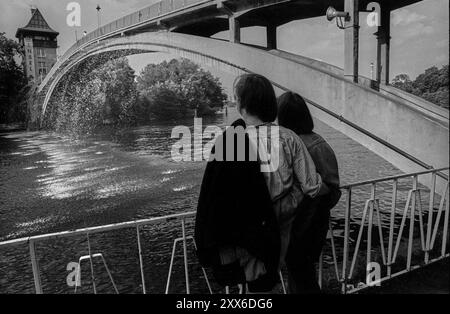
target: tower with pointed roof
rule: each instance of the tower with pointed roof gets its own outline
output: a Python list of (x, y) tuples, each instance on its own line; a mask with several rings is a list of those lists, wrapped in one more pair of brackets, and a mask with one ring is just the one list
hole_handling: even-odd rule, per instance
[(58, 46), (57, 41), (57, 36), (60, 34), (51, 28), (37, 7), (31, 7), (31, 18), (27, 25), (17, 30), (16, 35), (20, 43), (25, 48), (25, 55), (23, 59), (23, 63), (26, 76), (31, 83), (39, 83), (43, 80), (57, 60), (57, 50)]

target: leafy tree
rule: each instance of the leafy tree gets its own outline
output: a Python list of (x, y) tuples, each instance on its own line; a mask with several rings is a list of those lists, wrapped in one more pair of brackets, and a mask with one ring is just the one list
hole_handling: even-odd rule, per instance
[(187, 113), (187, 107), (183, 105), (183, 100), (174, 83), (161, 83), (163, 84), (158, 84), (152, 87), (147, 96), (147, 99), (149, 103), (149, 112), (152, 116), (163, 119), (173, 119), (180, 118), (184, 117)]
[(101, 80), (104, 86), (106, 100), (104, 114), (104, 118), (116, 124), (127, 124), (132, 123), (134, 114), (133, 113), (133, 108), (137, 100), (137, 92), (135, 80), (135, 73), (129, 64), (127, 58), (120, 58), (109, 62), (96, 71), (92, 72), (92, 76)]
[(409, 76), (406, 74), (399, 74), (401, 75), (397, 75), (392, 81), (392, 85), (397, 88), (401, 89), (407, 92), (412, 93), (413, 91), (413, 83)]
[(176, 60), (178, 59), (173, 59), (169, 62), (165, 61), (159, 64), (150, 64), (145, 67), (141, 72), (139, 77), (137, 78), (138, 88), (141, 92), (149, 89), (155, 85), (170, 81), (180, 84), (181, 81), (187, 78), (196, 72), (200, 71), (200, 67), (194, 63), (186, 59)]
[(182, 85), (184, 94), (188, 107), (196, 109), (200, 111), (199, 113), (208, 112), (208, 108), (222, 107), (227, 98), (227, 97), (223, 92), (221, 84), (217, 77), (215, 78), (208, 72), (201, 70), (191, 75), (189, 78), (182, 81), (181, 85)]
[[(214, 113), (213, 107), (222, 107), (227, 99), (219, 79), (214, 77), (208, 72), (202, 69), (194, 63), (186, 59), (178, 60), (174, 59), (169, 62), (165, 61), (157, 65), (151, 64), (144, 68), (137, 80), (139, 93), (141, 97), (140, 105), (138, 105), (140, 111), (151, 116), (167, 118), (169, 117), (184, 116), (196, 109), (199, 115), (205, 115)], [(175, 103), (172, 105), (168, 104), (170, 98)], [(143, 109), (148, 105), (148, 110)], [(172, 92), (169, 97), (169, 90)], [(163, 100), (158, 98), (163, 96)], [(160, 93), (161, 88), (164, 92)], [(177, 108), (176, 112), (173, 108)]]
[(26, 105), (24, 101), (24, 96), (27, 92), (26, 87), (26, 79), (22, 67), (18, 65), (16, 61), (24, 55), (23, 47), (13, 40), (6, 38), (4, 33), (0, 33), (0, 122), (8, 122), (25, 121), (26, 115)]
[(423, 98), (440, 106), (445, 108), (449, 108), (449, 66), (446, 65), (439, 69), (435, 66), (425, 70), (425, 72), (421, 74), (413, 81), (405, 74), (398, 75), (393, 79), (392, 84), (393, 86)]

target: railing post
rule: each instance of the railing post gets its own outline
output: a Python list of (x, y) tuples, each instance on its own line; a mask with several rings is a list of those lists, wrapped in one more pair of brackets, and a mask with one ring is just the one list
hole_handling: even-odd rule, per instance
[(432, 173), (430, 193), (429, 208), (427, 226), (426, 244), (425, 245), (426, 249), (425, 254), (425, 263), (428, 264), (429, 262), (429, 257), (431, 246), (431, 234), (433, 227), (433, 222), (434, 200), (435, 193), (436, 177), (436, 173)]
[(390, 278), (392, 270), (391, 264), (392, 266), (393, 241), (394, 237), (394, 227), (395, 221), (396, 207), (397, 191), (398, 181), (396, 178), (393, 183), (392, 201), (391, 208), (390, 226), (389, 229), (389, 239), (388, 256), (387, 261), (388, 259), (387, 268), (387, 273)]
[(40, 275), (39, 266), (39, 262), (36, 255), (35, 248), (35, 243), (32, 239), (29, 243), (31, 261), (35, 287), (36, 294), (41, 294), (43, 293), (42, 288)]
[(146, 294), (145, 275), (144, 277), (143, 261), (142, 250), (141, 244), (140, 233), (140, 229), (139, 225), (136, 226), (137, 238), (138, 245), (139, 259), (140, 266), (141, 278), (142, 284), (143, 294)]
[(189, 278), (188, 267), (187, 248), (187, 243), (185, 225), (185, 220), (183, 217), (182, 222), (182, 232), (183, 242), (184, 262), (185, 273), (186, 287), (186, 294), (190, 294), (190, 289)]
[(416, 205), (417, 185), (418, 178), (414, 175), (413, 180), (412, 199), (411, 199), (410, 220), (409, 236), (408, 241), (407, 265), (407, 270), (408, 272), (411, 268), (412, 253), (413, 245), (414, 227), (415, 217)]
[(345, 215), (344, 238), (343, 259), (342, 280), (342, 291), (345, 295), (347, 291), (347, 267), (349, 252), (349, 238), (350, 228), (351, 206), (351, 198), (352, 188), (348, 188), (347, 197), (347, 203), (345, 211)]
[[(371, 259), (372, 238), (373, 215), (374, 214), (376, 186), (376, 183), (371, 184), (371, 198), (369, 206), (368, 228), (367, 243), (367, 265), (372, 262)], [(361, 222), (364, 224), (364, 221)]]
[[(87, 232), (86, 235), (87, 237), (88, 251), (90, 263), (91, 273), (91, 279), (92, 281), (94, 294), (97, 294), (96, 286), (95, 282), (95, 278), (93, 264), (93, 257), (91, 252), (91, 248), (89, 236), (89, 232)], [(81, 269), (80, 270), (81, 272)]]
[(358, 234), (355, 245), (354, 250), (353, 256), (348, 276), (349, 279), (351, 279), (353, 275), (353, 273), (356, 263), (358, 256), (359, 250), (362, 240), (362, 238), (364, 230), (364, 226), (367, 216), (370, 215), (370, 207), (372, 202), (370, 199), (365, 202), (364, 210), (363, 211), (359, 229)]
[(442, 241), (441, 254), (442, 257), (445, 256), (446, 247), (447, 239), (448, 228), (449, 220), (449, 189), (447, 184), (447, 189), (443, 197), (447, 198), (446, 199), (446, 205), (444, 223), (443, 237)]
[(435, 241), (436, 239), (440, 221), (441, 219), (442, 212), (444, 209), (445, 202), (446, 198), (447, 191), (449, 187), (449, 182), (447, 182), (447, 183), (441, 197), (439, 208), (436, 219), (434, 223), (434, 227), (431, 238), (430, 249), (431, 251), (434, 247)]

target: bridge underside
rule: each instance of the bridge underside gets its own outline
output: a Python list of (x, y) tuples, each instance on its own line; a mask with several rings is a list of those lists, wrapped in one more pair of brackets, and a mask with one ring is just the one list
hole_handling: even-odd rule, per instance
[[(323, 16), (330, 5), (340, 11), (344, 11), (344, 0), (308, 0), (286, 1), (263, 1), (262, 7), (255, 7), (254, 1), (240, 1), (224, 1), (224, 3), (231, 12), (235, 12), (239, 21), (240, 27), (265, 26), (272, 26), (277, 27), (293, 21)], [(200, 36), (209, 37), (219, 32), (229, 30), (228, 12), (220, 9), (215, 6), (209, 6), (202, 9), (191, 12), (162, 19), (162, 23), (172, 31)], [(383, 0), (379, 1), (385, 10), (392, 11), (405, 6), (421, 1), (421, 0)], [(359, 0), (360, 11), (364, 11), (373, 0)], [(269, 4), (276, 3), (276, 8)]]

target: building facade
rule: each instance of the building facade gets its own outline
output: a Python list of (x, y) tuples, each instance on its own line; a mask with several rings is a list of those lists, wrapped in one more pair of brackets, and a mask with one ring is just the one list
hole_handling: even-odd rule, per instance
[(31, 11), (32, 17), (26, 26), (17, 30), (16, 36), (23, 47), (25, 52), (23, 60), (23, 65), (28, 81), (33, 84), (39, 84), (43, 80), (57, 60), (57, 50), (58, 46), (57, 41), (58, 32), (54, 31), (48, 24), (41, 13), (38, 8), (32, 8)]

